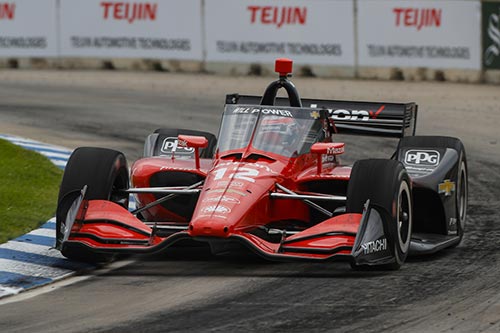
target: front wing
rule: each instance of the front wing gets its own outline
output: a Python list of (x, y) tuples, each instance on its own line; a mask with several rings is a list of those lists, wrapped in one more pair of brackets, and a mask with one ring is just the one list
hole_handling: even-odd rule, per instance
[(150, 227), (136, 217), (123, 207), (110, 201), (102, 200), (85, 200), (83, 191), (76, 199), (72, 196), (69, 210), (64, 219), (60, 218), (57, 228), (56, 247), (63, 253), (78, 251), (86, 253), (153, 253), (161, 251), (183, 240), (193, 240), (207, 243), (213, 246), (228, 245), (234, 243), (240, 244), (264, 258), (277, 261), (319, 261), (332, 260), (349, 261), (357, 265), (379, 265), (393, 263), (395, 246), (392, 241), (390, 225), (385, 213), (378, 207), (373, 207), (367, 202), (363, 214), (345, 213), (326, 220), (305, 230), (293, 234), (284, 230), (272, 230), (281, 234), (279, 242), (270, 242), (247, 230), (236, 231), (223, 238), (217, 237), (198, 236), (190, 232), (188, 227), (170, 226), (163, 224), (164, 228), (171, 229), (171, 234), (159, 236), (157, 226)]

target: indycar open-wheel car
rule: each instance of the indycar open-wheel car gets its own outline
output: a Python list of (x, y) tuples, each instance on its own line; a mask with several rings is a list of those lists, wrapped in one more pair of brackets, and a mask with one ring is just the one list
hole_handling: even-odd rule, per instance
[[(433, 136), (415, 136), (417, 105), (413, 103), (390, 103), (303, 99), (288, 77), (293, 63), (287, 59), (278, 59), (275, 66), (280, 78), (268, 86), (262, 96), (228, 94), (218, 136), (202, 131), (162, 128), (149, 135), (145, 142), (144, 157), (134, 162), (129, 171), (123, 154), (110, 149), (83, 147), (74, 151), (65, 169), (58, 201), (56, 246), (67, 258), (94, 262), (105, 261), (120, 253), (150, 253), (168, 250), (172, 245), (186, 240), (207, 243), (215, 255), (237, 248), (247, 249), (269, 260), (290, 261), (348, 261), (353, 268), (376, 267), (383, 269), (399, 269), (409, 255), (427, 254), (458, 245), (464, 235), (467, 204), (467, 165), (464, 147), (457, 138)], [(340, 157), (345, 151), (345, 144), (336, 140), (338, 134), (373, 135), (399, 139), (395, 154), (387, 159), (369, 159), (356, 161), (353, 166), (341, 164)], [(135, 195), (136, 209), (128, 210), (129, 195)], [(289, 98), (276, 97), (279, 89), (285, 89)]]

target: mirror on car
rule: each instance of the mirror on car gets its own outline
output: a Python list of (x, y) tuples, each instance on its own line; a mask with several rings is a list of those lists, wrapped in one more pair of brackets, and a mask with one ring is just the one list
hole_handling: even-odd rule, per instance
[(335, 155), (339, 155), (344, 153), (344, 149), (345, 143), (322, 142), (321, 142), (320, 142), (313, 144), (311, 148), (311, 153), (320, 154)]

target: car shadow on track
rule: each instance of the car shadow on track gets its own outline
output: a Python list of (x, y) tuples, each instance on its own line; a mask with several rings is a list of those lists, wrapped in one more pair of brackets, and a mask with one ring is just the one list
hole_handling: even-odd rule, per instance
[(266, 260), (250, 252), (246, 251), (222, 255), (212, 255), (207, 247), (197, 247), (195, 248), (172, 248), (166, 253), (147, 255), (139, 255), (127, 257), (128, 260), (133, 260), (131, 264), (105, 274), (116, 276), (132, 276), (136, 275), (147, 276), (179, 277), (184, 276), (194, 277), (199, 276), (247, 277), (314, 278), (343, 278), (350, 279), (359, 277), (363, 278), (388, 275), (394, 272), (381, 270), (354, 271), (347, 262), (275, 262)]

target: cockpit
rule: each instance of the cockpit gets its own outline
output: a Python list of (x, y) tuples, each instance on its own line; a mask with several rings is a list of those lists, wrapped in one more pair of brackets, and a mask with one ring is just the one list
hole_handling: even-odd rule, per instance
[(218, 153), (222, 155), (229, 153), (235, 153), (249, 147), (255, 150), (276, 154), (287, 157), (295, 157), (308, 152), (313, 143), (324, 140), (324, 121), (325, 117), (321, 117), (322, 110), (294, 107), (238, 105), (226, 105), (218, 140)]

